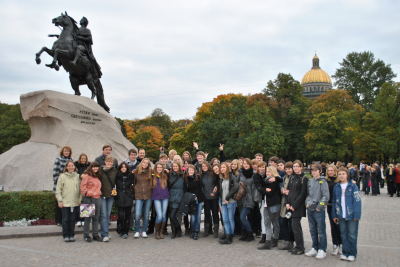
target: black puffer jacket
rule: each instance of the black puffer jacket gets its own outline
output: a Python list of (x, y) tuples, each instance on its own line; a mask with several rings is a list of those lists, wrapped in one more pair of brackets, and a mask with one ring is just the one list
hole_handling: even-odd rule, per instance
[(75, 161), (74, 164), (77, 169), (77, 174), (78, 172), (79, 176), (83, 174), (86, 169), (88, 168), (91, 163), (89, 162), (86, 164), (82, 164), (77, 162), (79, 161)]
[(305, 200), (307, 196), (307, 191), (308, 179), (305, 175), (304, 173), (300, 174), (294, 174), (292, 175), (288, 185), (287, 190), (289, 190), (289, 193), (286, 197), (285, 195), (286, 203), (292, 206), (295, 210), (296, 211), (291, 211), (292, 213), (292, 217), (306, 217), (306, 211)]
[(202, 186), (200, 178), (199, 177), (197, 182), (194, 177), (190, 176), (188, 176), (187, 179), (188, 179), (184, 184), (184, 190), (185, 194), (187, 192), (192, 193), (196, 195), (198, 199), (198, 203), (203, 203), (205, 198), (202, 190)]
[[(281, 203), (281, 197), (280, 188), (279, 184), (282, 179), (278, 176), (274, 178), (277, 179), (273, 182), (269, 182), (268, 179), (273, 177), (270, 177), (266, 179), (261, 179), (261, 186), (257, 187), (257, 184), (256, 186), (257, 190), (262, 194), (263, 200), (266, 195), (267, 206), (270, 207), (277, 205)], [(267, 187), (271, 189), (270, 193), (266, 191)]]
[[(119, 172), (118, 172), (116, 176), (115, 182), (116, 186), (117, 194), (115, 203), (116, 207), (130, 207), (133, 205), (134, 195), (133, 182), (134, 184), (134, 178), (133, 174), (129, 172), (130, 173), (123, 174)], [(124, 174), (127, 177), (124, 182), (123, 178)]]

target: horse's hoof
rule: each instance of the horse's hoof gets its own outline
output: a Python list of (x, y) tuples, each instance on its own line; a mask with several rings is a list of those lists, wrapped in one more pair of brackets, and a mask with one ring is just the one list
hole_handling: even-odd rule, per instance
[(59, 71), (59, 66), (56, 64), (54, 64), (54, 67), (56, 71)]
[(80, 96), (81, 95), (80, 92), (75, 92), (74, 96), (75, 95)]
[(36, 58), (35, 60), (38, 65), (41, 63), (41, 59), (40, 58)]

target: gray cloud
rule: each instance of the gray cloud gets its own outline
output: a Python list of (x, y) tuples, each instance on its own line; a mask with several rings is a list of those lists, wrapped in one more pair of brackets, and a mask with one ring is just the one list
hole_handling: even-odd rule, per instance
[[(143, 118), (156, 108), (161, 108), (174, 119), (192, 117), (201, 103), (210, 101), (219, 94), (232, 93), (256, 93), (261, 91), (269, 80), (274, 80), (279, 72), (290, 73), (299, 81), (311, 67), (311, 60), (316, 49), (321, 61), (320, 65), (328, 74), (333, 75), (339, 63), (349, 52), (370, 50), (379, 58), (392, 65), (396, 73), (400, 67), (400, 59), (398, 49), (400, 24), (397, 19), (398, 1), (205, 1), (198, 2), (190, 1), (69, 1), (65, 4), (54, 1), (3, 1), (0, 9), (1, 37), (0, 48), (3, 53), (0, 63), (0, 101), (6, 103), (18, 103), (20, 95), (31, 91), (48, 89), (71, 93), (68, 76), (62, 68), (58, 73), (43, 66), (52, 59), (43, 53), (41, 66), (35, 65), (34, 54), (44, 46), (51, 47), (54, 39), (46, 37), (50, 33), (58, 33), (59, 29), (51, 25), (51, 19), (66, 11), (78, 21), (83, 15), (88, 18), (94, 41), (93, 50), (103, 72), (102, 82), (107, 103), (110, 107), (112, 115), (126, 119)], [(80, 90), (84, 96), (90, 96), (90, 91), (83, 85)]]

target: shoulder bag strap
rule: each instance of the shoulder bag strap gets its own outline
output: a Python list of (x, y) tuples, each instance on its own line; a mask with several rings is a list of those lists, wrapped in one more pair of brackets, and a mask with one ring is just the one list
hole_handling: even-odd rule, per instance
[(104, 173), (106, 174), (108, 179), (112, 189), (113, 187), (114, 189), (114, 185), (113, 185), (109, 176), (107, 172)]

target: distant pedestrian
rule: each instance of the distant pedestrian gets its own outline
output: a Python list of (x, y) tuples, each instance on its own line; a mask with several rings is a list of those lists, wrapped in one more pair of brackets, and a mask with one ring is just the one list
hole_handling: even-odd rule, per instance
[(390, 197), (394, 197), (393, 196), (396, 192), (395, 183), (396, 175), (396, 171), (393, 164), (390, 164), (388, 169), (386, 171), (386, 178), (388, 190)]

